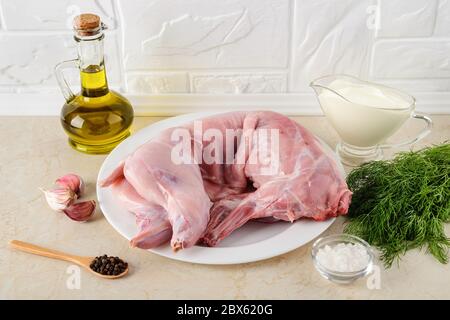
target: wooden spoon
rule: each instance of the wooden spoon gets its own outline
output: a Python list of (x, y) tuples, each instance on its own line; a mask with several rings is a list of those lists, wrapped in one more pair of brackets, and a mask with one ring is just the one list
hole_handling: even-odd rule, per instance
[(93, 270), (90, 267), (91, 262), (94, 260), (94, 257), (89, 257), (79, 256), (73, 255), (50, 249), (38, 246), (28, 243), (16, 240), (11, 240), (10, 245), (14, 248), (26, 252), (55, 259), (67, 261), (74, 263), (88, 270), (92, 273), (102, 278), (110, 279), (114, 279), (122, 277), (128, 273), (128, 267), (121, 273), (117, 275), (104, 275)]

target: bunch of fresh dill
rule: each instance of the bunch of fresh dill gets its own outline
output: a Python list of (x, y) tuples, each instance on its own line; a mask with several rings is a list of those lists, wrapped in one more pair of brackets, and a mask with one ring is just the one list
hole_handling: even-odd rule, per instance
[(350, 189), (354, 192), (349, 210), (349, 220), (345, 228), (345, 232), (359, 236), (380, 249), (382, 259), (388, 268), (391, 264), (409, 249), (426, 247), (433, 256), (442, 263), (448, 263), (448, 250), (450, 246), (450, 239), (446, 235), (444, 229), (444, 223), (450, 221), (450, 144), (446, 143), (441, 145), (429, 147), (419, 151), (399, 153), (393, 160), (385, 161), (376, 161), (365, 164), (351, 172), (347, 179)]

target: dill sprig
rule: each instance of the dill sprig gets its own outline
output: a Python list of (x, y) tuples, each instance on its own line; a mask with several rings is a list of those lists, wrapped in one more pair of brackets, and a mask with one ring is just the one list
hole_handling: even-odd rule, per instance
[(353, 170), (348, 176), (347, 181), (350, 188), (354, 192), (348, 215), (349, 219), (345, 227), (345, 232), (359, 236), (380, 249), (382, 259), (387, 267), (391, 267), (394, 261), (398, 262), (400, 258), (407, 250), (415, 248), (424, 248), (442, 263), (447, 263), (450, 240), (445, 234), (444, 223), (450, 221), (450, 144), (446, 143), (438, 146), (433, 146), (417, 151), (404, 152), (400, 153), (392, 160), (371, 162)]

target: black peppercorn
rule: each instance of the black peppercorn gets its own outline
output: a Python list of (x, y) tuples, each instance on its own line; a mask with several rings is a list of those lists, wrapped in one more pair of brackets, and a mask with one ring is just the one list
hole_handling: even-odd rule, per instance
[(117, 257), (112, 257), (105, 255), (95, 257), (93, 261), (91, 262), (90, 267), (93, 271), (97, 272), (103, 275), (118, 275), (124, 272), (128, 268), (128, 264), (121, 259)]

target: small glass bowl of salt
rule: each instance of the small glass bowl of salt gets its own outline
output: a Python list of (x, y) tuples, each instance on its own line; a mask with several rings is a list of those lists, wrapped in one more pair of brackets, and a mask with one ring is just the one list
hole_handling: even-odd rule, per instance
[(344, 234), (338, 234), (320, 238), (316, 240), (312, 247), (312, 255), (314, 266), (323, 277), (333, 282), (343, 284), (347, 284), (367, 275), (372, 271), (374, 256), (373, 252), (369, 244), (361, 238), (352, 235)]

